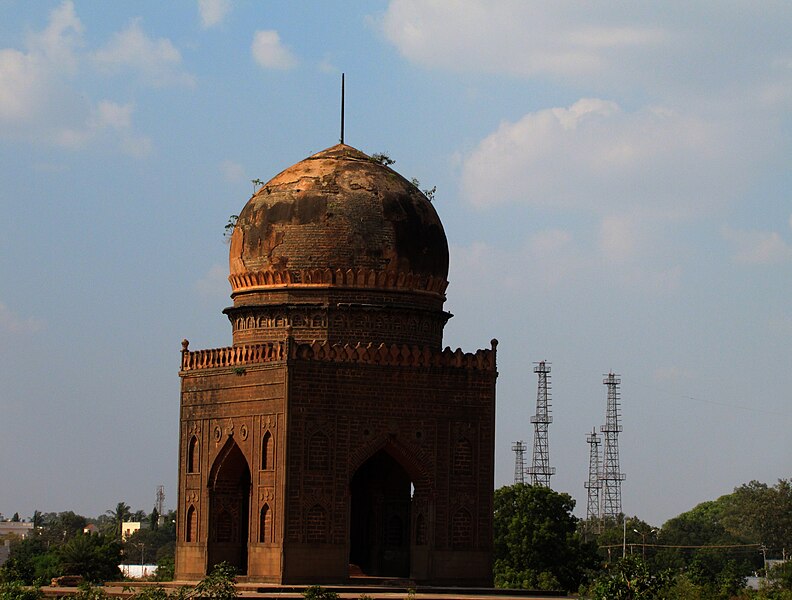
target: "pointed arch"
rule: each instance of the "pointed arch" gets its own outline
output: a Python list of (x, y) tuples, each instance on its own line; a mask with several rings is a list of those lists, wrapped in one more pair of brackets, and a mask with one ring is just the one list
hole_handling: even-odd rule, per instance
[(194, 506), (190, 505), (187, 510), (185, 522), (185, 541), (189, 543), (197, 541), (197, 512)]
[(268, 429), (262, 437), (261, 450), (261, 464), (260, 466), (261, 470), (270, 470), (274, 468), (274, 448), (273, 437), (270, 431)]
[(243, 452), (231, 435), (213, 462), (208, 478), (209, 504), (207, 542), (208, 568), (225, 561), (234, 567), (241, 576), (247, 574), (248, 562), (248, 547), (250, 535), (250, 523), (251, 473), (248, 461)]
[(409, 474), (400, 461), (385, 449), (380, 449), (357, 469), (350, 481), (349, 563), (354, 565), (367, 575), (380, 576), (407, 577), (410, 573), (411, 519), (412, 491), (414, 484)]
[(429, 469), (426, 468), (426, 460), (420, 449), (407, 446), (403, 444), (397, 438), (384, 434), (352, 453), (349, 462), (348, 478), (350, 482), (360, 467), (381, 450), (388, 454), (402, 466), (409, 476), (415, 487), (416, 494), (431, 498), (434, 493), (434, 482)]
[(196, 473), (200, 472), (200, 443), (196, 435), (193, 435), (188, 442), (187, 461), (187, 473)]
[(272, 512), (269, 506), (269, 504), (265, 503), (260, 510), (259, 521), (259, 543), (271, 543), (273, 539), (272, 532)]

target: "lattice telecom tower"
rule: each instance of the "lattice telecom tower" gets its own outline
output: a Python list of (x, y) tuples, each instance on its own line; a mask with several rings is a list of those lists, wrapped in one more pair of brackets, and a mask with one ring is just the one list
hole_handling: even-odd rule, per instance
[(555, 468), (549, 466), (548, 426), (552, 421), (549, 398), (550, 394), (550, 365), (544, 361), (535, 364), (534, 372), (538, 374), (538, 385), (536, 415), (532, 417), (531, 421), (534, 425), (534, 440), (532, 460), (532, 466), (525, 471), (530, 475), (530, 483), (534, 485), (550, 487), (550, 476), (555, 473)]
[(157, 489), (155, 507), (157, 511), (158, 515), (162, 516), (164, 513), (164, 505), (165, 493), (163, 485), (159, 485)]
[(517, 484), (525, 484), (525, 460), (526, 444), (522, 441), (515, 441), (512, 445), (512, 449), (515, 453), (515, 460), (514, 483)]
[(602, 484), (601, 509), (601, 517), (606, 518), (616, 518), (622, 514), (621, 489), (621, 482), (625, 480), (625, 475), (620, 472), (618, 440), (618, 435), (622, 428), (619, 423), (620, 417), (620, 397), (619, 386), (621, 381), (617, 374), (610, 372), (603, 381), (607, 388), (606, 422), (600, 429), (604, 436), (603, 467), (600, 479)]
[(587, 490), (587, 521), (592, 522), (600, 519), (600, 492), (602, 488), (602, 483), (599, 478), (600, 474), (600, 439), (594, 428), (591, 434), (587, 436), (587, 442), (590, 446), (590, 451), (588, 481), (584, 485)]

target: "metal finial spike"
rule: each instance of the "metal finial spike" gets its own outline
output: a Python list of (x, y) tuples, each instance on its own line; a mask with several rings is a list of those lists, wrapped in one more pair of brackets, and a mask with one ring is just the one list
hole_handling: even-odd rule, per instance
[(345, 91), (345, 75), (346, 74), (342, 73), (341, 90), (341, 119), (340, 142), (342, 144), (344, 144), (344, 113)]

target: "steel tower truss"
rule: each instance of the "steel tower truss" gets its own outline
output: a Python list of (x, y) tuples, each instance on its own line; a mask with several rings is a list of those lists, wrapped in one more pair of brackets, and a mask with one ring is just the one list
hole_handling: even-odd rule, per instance
[(588, 480), (584, 485), (587, 490), (587, 521), (594, 522), (600, 518), (600, 492), (602, 488), (602, 483), (599, 478), (600, 470), (600, 439), (594, 428), (591, 433), (587, 437), (587, 442), (590, 446), (590, 450)]
[(525, 456), (526, 446), (523, 441), (515, 441), (512, 445), (512, 449), (515, 453), (515, 459), (514, 482), (516, 484), (525, 484)]
[(602, 484), (601, 513), (602, 518), (618, 518), (622, 513), (621, 484), (626, 478), (624, 474), (620, 472), (618, 439), (618, 435), (622, 430), (620, 423), (620, 397), (619, 386), (621, 382), (619, 376), (611, 372), (605, 378), (603, 382), (607, 387), (607, 396), (606, 419), (605, 424), (600, 429), (604, 436), (603, 467), (600, 478)]
[(555, 473), (555, 468), (549, 466), (549, 455), (548, 426), (553, 420), (550, 414), (550, 364), (543, 361), (536, 364), (534, 371), (538, 376), (538, 385), (536, 409), (536, 415), (532, 417), (531, 421), (534, 425), (534, 441), (531, 467), (526, 470), (530, 477), (530, 484), (539, 486), (550, 487), (550, 476)]

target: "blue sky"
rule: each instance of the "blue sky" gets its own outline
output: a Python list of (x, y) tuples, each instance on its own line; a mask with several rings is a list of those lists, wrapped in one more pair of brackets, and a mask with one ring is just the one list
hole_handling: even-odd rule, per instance
[(388, 152), (401, 173), (437, 190), (435, 201), (452, 249), (445, 344), (471, 351), (499, 338), (496, 484), (512, 482), (514, 439), (531, 443), (537, 384), (532, 362), (552, 362), (551, 464), (558, 469), (551, 485), (574, 496), (584, 512), (588, 459), (587, 433), (605, 421), (605, 372), (622, 375), (623, 433), (620, 439), (624, 511), (656, 524), (754, 478), (768, 483), (791, 476), (792, 206), (792, 7), (783, 2), (541, 3), (505, 0), (338, 2), (134, 2), (0, 0), (0, 455), (0, 513), (28, 516), (36, 509), (97, 515), (123, 501), (150, 511), (158, 484), (166, 486), (166, 505), (175, 507), (180, 343), (186, 336), (194, 349), (230, 345), (230, 326), (220, 311), (230, 304), (223, 226), (248, 200), (254, 179), (263, 179), (338, 141), (340, 73), (347, 76), (346, 141), (367, 153)]

